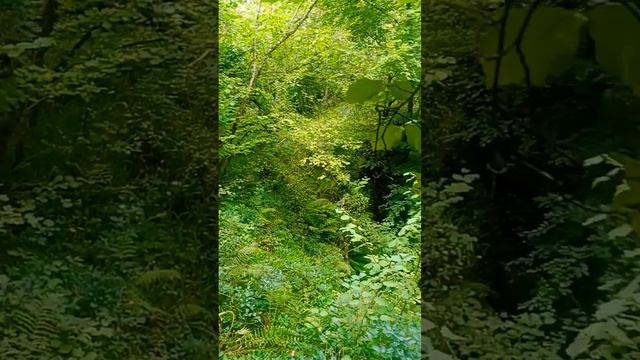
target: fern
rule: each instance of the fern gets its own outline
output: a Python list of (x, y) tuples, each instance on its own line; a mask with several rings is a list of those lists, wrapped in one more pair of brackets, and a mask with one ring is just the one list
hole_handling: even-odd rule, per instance
[(181, 279), (181, 274), (177, 270), (171, 269), (155, 269), (143, 273), (138, 276), (137, 281), (138, 284), (147, 286), (158, 283), (163, 282), (177, 281)]
[(176, 307), (175, 313), (176, 317), (182, 320), (187, 320), (196, 318), (199, 316), (208, 315), (208, 311), (202, 307), (198, 305), (191, 303), (183, 304)]
[(285, 349), (293, 347), (300, 340), (296, 335), (295, 331), (292, 327), (284, 325), (273, 325), (266, 328), (262, 328), (257, 330), (253, 333), (242, 338), (244, 344), (253, 348), (272, 348)]
[[(57, 341), (59, 336), (63, 331), (60, 327), (60, 309), (48, 299), (43, 300), (39, 299), (35, 299), (25, 303), (10, 314), (15, 328), (21, 336), (13, 339), (20, 339), (6, 349), (2, 345), (2, 355), (8, 358), (19, 358), (32, 357), (36, 354), (47, 354), (54, 350)], [(16, 356), (8, 357), (9, 354), (17, 355), (19, 352), (20, 356)]]
[(135, 240), (135, 234), (127, 233), (118, 234), (109, 238), (106, 238), (103, 240), (105, 249), (109, 253), (109, 257), (114, 258), (120, 260), (129, 260), (133, 259), (137, 257), (138, 246)]

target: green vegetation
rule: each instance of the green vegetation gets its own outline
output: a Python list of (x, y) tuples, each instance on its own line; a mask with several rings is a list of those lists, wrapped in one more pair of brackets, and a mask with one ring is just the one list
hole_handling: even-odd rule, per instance
[(605, 1), (476, 1), (428, 0), (423, 37), (427, 80), (423, 91), (428, 138), (423, 146), (426, 166), (423, 176), (423, 269), (423, 346), (430, 359), (634, 359), (640, 358), (640, 256), (638, 209), (640, 189), (639, 95), (640, 9), (638, 0), (613, 3)]
[(213, 2), (189, 0), (170, 2), (143, 0), (113, 1), (84, 0), (0, 1), (0, 359), (211, 359), (216, 357), (214, 259), (215, 255), (215, 162), (214, 141), (217, 135), (211, 113), (215, 65), (212, 56)]
[(419, 151), (419, 3), (412, 1), (223, 1), (220, 14), (220, 132), (222, 165), (220, 223), (220, 348), (223, 359), (284, 359), (294, 351), (298, 359), (418, 359), (420, 350), (419, 291), (420, 174)]
[[(640, 0), (422, 0), (422, 12), (417, 0), (219, 0), (197, 0), (1, 0), (0, 13), (0, 359), (322, 359), (418, 359), (464, 359), (639, 359), (640, 349)], [(219, 19), (219, 52), (214, 33)]]

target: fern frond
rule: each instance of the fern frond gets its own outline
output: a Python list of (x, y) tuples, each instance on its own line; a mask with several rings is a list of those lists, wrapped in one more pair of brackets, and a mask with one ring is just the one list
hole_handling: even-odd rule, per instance
[(198, 305), (191, 303), (183, 304), (176, 307), (175, 313), (178, 318), (182, 320), (187, 320), (196, 318), (200, 316), (206, 315), (208, 312), (206, 309)]
[(177, 270), (171, 269), (156, 269), (145, 272), (139, 275), (137, 279), (137, 283), (141, 285), (149, 285), (160, 282), (167, 282), (179, 280), (181, 279), (181, 274)]
[(289, 348), (300, 340), (297, 336), (294, 329), (288, 326), (282, 325), (273, 325), (266, 328), (262, 328), (257, 330), (253, 333), (244, 337), (241, 341), (245, 344), (252, 347), (269, 348)]

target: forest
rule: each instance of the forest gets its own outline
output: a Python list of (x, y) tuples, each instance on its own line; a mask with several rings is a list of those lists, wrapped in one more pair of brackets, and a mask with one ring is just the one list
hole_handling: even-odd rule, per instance
[(113, 1), (89, 0), (0, 0), (0, 359), (85, 359), (217, 359), (216, 324), (216, 234), (217, 128), (212, 109), (216, 93), (216, 59), (212, 54), (216, 5), (215, 1), (183, 0), (178, 2), (143, 0)]
[(422, 182), (422, 346), (429, 359), (640, 359), (640, 249), (639, 242), (640, 166), (639, 115), (640, 105), (640, 1), (582, 1), (578, 0), (486, 1), (423, 1), (422, 50), (423, 155)]
[(458, 360), (640, 359), (640, 0), (83, 0), (0, 0), (0, 359), (34, 360), (245, 359), (405, 359)]
[(220, 3), (219, 109), (220, 143), (220, 241), (219, 245), (220, 355), (224, 359), (413, 359), (420, 357), (420, 118), (420, 4), (416, 1), (355, 2), (350, 0), (328, 1), (224, 1)]

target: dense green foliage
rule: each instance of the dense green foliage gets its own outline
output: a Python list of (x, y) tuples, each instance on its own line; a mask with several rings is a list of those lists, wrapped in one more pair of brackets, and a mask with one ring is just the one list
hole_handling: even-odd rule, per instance
[[(418, 359), (420, 348), (428, 359), (640, 359), (640, 21), (640, 1), (534, 0), (422, 0), (422, 18), (417, 0), (220, 0), (220, 57), (214, 58), (217, 1), (0, 0), (0, 359), (215, 359), (283, 359), (292, 354), (302, 359)], [(219, 74), (219, 106), (213, 104)]]
[(419, 11), (417, 2), (388, 0), (360, 2), (348, 1), (226, 1), (221, 2), (220, 31), (220, 129), (222, 168), (220, 222), (220, 346), (224, 359), (285, 359), (293, 350), (297, 359), (418, 359), (420, 350), (419, 285), (419, 145), (417, 82), (419, 78)]
[(0, 359), (210, 359), (216, 356), (214, 300), (215, 164), (214, 140), (217, 136), (212, 117), (215, 63), (211, 56), (214, 2), (189, 0), (179, 2), (72, 0), (0, 1), (0, 309)]
[(424, 144), (423, 205), (424, 280), (423, 285), (423, 345), (430, 359), (637, 359), (640, 355), (640, 270), (638, 237), (640, 226), (638, 220), (640, 153), (638, 113), (640, 9), (636, 0), (620, 3), (576, 1), (433, 1), (425, 1), (425, 26), (422, 40), (428, 66), (424, 76), (439, 70), (444, 75), (424, 88), (425, 119), (429, 134)]

